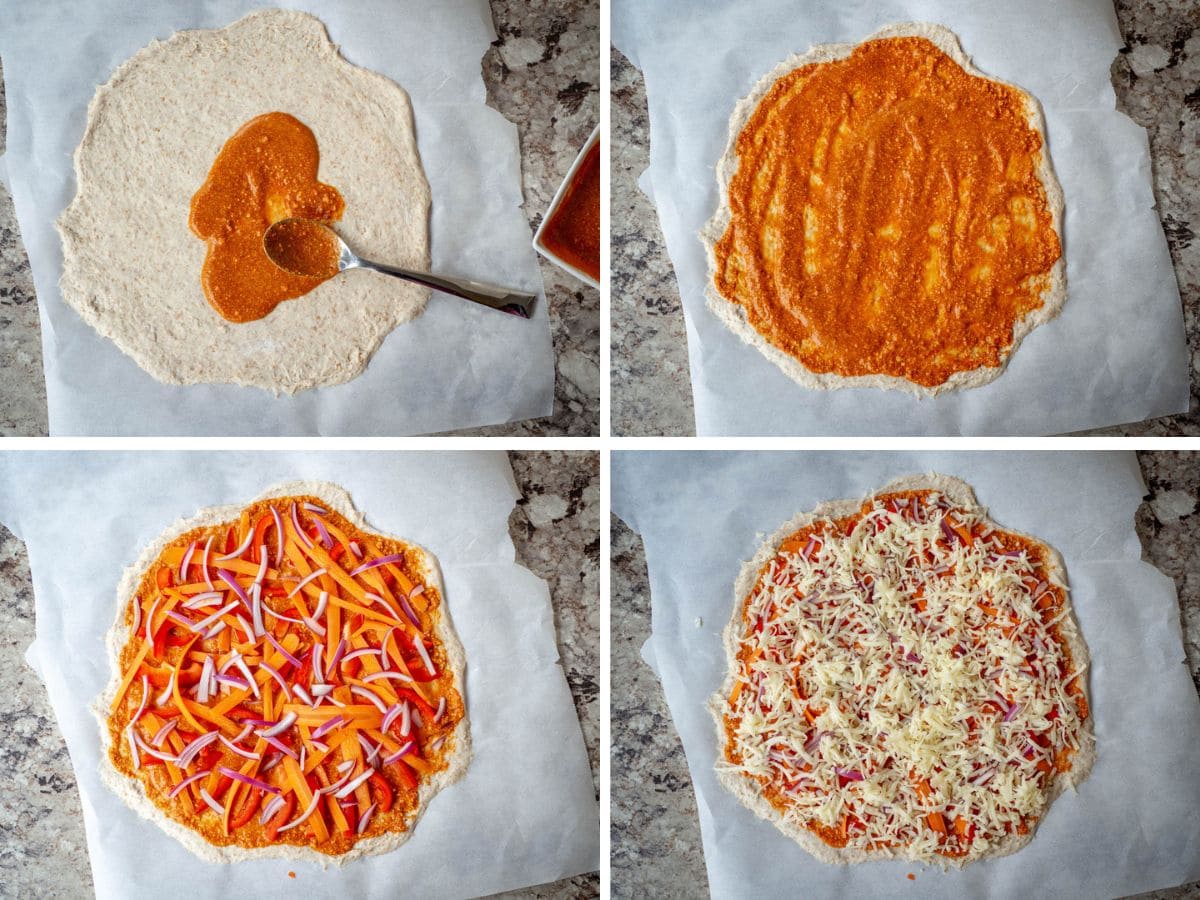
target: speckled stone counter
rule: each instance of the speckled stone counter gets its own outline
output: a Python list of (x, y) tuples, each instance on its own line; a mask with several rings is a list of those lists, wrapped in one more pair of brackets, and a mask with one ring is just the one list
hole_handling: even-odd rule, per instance
[[(658, 678), (640, 658), (640, 649), (650, 634), (650, 593), (642, 539), (612, 515), (611, 634), (611, 775), (611, 880), (613, 897), (688, 898), (705, 895), (707, 883), (696, 803), (682, 746), (671, 720)], [(1200, 693), (1200, 453), (1140, 452), (1139, 458), (1149, 494), (1135, 516), (1145, 558), (1174, 580), (1178, 590), (1187, 663)], [(1142, 895), (1149, 900), (1181, 900), (1200, 897), (1200, 882), (1185, 887)]]
[[(481, 61), (488, 103), (517, 125), (520, 137), (525, 208), (532, 235), (575, 157), (599, 119), (599, 0), (490, 0), (498, 39)], [(554, 413), (551, 417), (457, 432), (464, 435), (599, 435), (599, 292), (538, 257), (549, 307), (556, 362)], [(48, 428), (39, 321), (32, 280), (9, 193), (0, 185), (0, 435), (45, 435)], [(4, 119), (4, 98), (0, 88), (0, 120)]]
[[(0, 525), (0, 735), (0, 897), (86, 898), (93, 892), (78, 792), (66, 747), (50, 709), (45, 688), (24, 662), (24, 652), (34, 638), (34, 600), (25, 545)], [(521, 496), (508, 521), (518, 561), (547, 582), (550, 588), (562, 664), (578, 711), (595, 783), (599, 756), (599, 459), (596, 453), (580, 452), (510, 452), (510, 458)], [(598, 873), (509, 893), (502, 897), (577, 900), (599, 896)]]
[[(611, 53), (612, 92), (611, 241), (611, 422), (613, 435), (694, 434), (694, 419), (683, 314), (677, 285), (653, 204), (640, 192), (636, 181), (649, 164), (649, 124), (642, 74), (615, 49)], [(1194, 230), (1200, 227), (1200, 10), (1192, 0), (1117, 0), (1117, 14), (1126, 44), (1111, 68), (1118, 107), (1149, 131), (1154, 173), (1154, 190), (1183, 300), (1186, 331), (1192, 359), (1192, 405), (1188, 414), (1091, 432), (1097, 434), (1200, 435), (1200, 249)]]

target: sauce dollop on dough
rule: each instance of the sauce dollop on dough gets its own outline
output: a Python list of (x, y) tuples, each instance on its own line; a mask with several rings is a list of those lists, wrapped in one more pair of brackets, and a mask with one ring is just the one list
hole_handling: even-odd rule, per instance
[(1039, 171), (1044, 149), (1041, 134), (1029, 121), (1026, 95), (1014, 87), (969, 74), (927, 38), (904, 37), (867, 40), (844, 59), (804, 65), (781, 77), (759, 103), (735, 142), (740, 164), (728, 187), (732, 219), (717, 245), (715, 286), (722, 296), (745, 309), (750, 324), (770, 342), (814, 372), (846, 376), (887, 375), (932, 388), (958, 372), (1001, 365), (1012, 344), (1014, 325), (1041, 305), (1061, 248)]
[(200, 280), (211, 306), (224, 318), (237, 324), (266, 317), (280, 302), (306, 294), (338, 270), (318, 276), (298, 275), (286, 272), (271, 262), (263, 247), (263, 236), (272, 223), (289, 217), (329, 222), (339, 219), (344, 211), (343, 196), (333, 187), (318, 181), (319, 149), (313, 132), (295, 117), (282, 112), (269, 112), (248, 121), (222, 147), (204, 183), (192, 198), (189, 228), (209, 245)]

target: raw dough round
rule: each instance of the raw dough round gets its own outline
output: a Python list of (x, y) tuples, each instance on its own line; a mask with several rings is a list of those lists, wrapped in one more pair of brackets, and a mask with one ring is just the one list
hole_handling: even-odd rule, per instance
[(189, 204), (226, 140), (251, 118), (273, 110), (291, 113), (315, 132), (321, 153), (319, 179), (339, 189), (346, 201), (345, 214), (335, 227), (351, 247), (383, 262), (428, 269), (430, 193), (417, 152), (411, 106), (407, 94), (391, 80), (343, 60), (319, 19), (304, 13), (277, 9), (255, 12), (222, 29), (179, 32), (166, 41), (152, 43), (123, 64), (91, 100), (85, 133), (75, 155), (77, 194), (57, 223), (64, 245), (63, 297), (85, 320), (160, 381), (176, 384), (228, 382), (288, 393), (345, 382), (360, 374), (390, 329), (421, 314), (430, 291), (365, 269), (343, 273), (258, 321), (234, 325), (218, 315), (205, 298), (199, 278), (207, 247), (188, 228)]

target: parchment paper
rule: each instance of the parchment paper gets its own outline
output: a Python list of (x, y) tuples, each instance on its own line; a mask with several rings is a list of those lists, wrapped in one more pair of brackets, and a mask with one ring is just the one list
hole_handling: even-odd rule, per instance
[[(422, 317), (391, 332), (362, 376), (346, 384), (278, 398), (263, 390), (225, 385), (172, 386), (159, 383), (83, 322), (61, 299), (62, 246), (52, 224), (76, 191), (71, 157), (83, 133), (88, 102), (117, 66), (151, 41), (185, 29), (223, 27), (263, 4), (245, 0), (176, 0), (170, 3), (40, 1), (6, 4), (0, 38), (8, 112), (7, 151), (4, 161), (39, 300), (51, 434), (416, 434), (544, 416), (552, 413), (554, 365), (545, 300), (539, 299), (534, 319), (525, 321), (435, 293)], [(287, 5), (319, 15), (348, 61), (383, 73), (407, 90), (413, 103), (420, 156), (432, 191), (431, 249), (434, 270), (539, 292), (542, 285), (522, 202), (517, 128), (485, 103), (480, 60), (495, 36), (487, 0), (355, 0), (298, 0)], [(155, 254), (152, 245), (131, 251)]]
[[(1133, 453), (748, 453), (614, 453), (612, 468), (612, 509), (644, 539), (652, 599), (652, 634), (642, 652), (659, 676), (684, 747), (696, 794), (710, 886), (714, 897), (796, 896), (826, 897), (1015, 898), (1092, 898), (1127, 895), (1200, 879), (1200, 708), (1185, 662), (1174, 582), (1141, 560), (1133, 517), (1145, 490)], [(706, 702), (722, 682), (726, 664), (720, 636), (733, 611), (733, 585), (741, 565), (780, 524), (826, 500), (860, 497), (902, 475), (933, 471), (963, 478), (999, 523), (1044, 539), (1063, 554), (1074, 608), (1092, 659), (1089, 686), (1097, 743), (1096, 767), (1079, 788), (1056, 799), (1031, 843), (1014, 855), (949, 872), (904, 861), (835, 866), (819, 862), (739, 803), (716, 779), (717, 737)]]
[[(1147, 134), (1116, 109), (1109, 68), (1121, 43), (1111, 0), (1020, 0), (982, 4), (964, 0), (898, 0), (798, 3), (788, 0), (704, 0), (683, 6), (673, 0), (613, 0), (613, 41), (645, 74), (651, 125), (651, 166), (641, 182), (656, 204), (685, 309), (697, 434), (1043, 434), (1081, 430), (1187, 411), (1188, 368), (1178, 287), (1152, 196)], [(927, 399), (877, 389), (807, 390), (791, 381), (760, 353), (729, 332), (705, 306), (706, 261), (697, 233), (717, 207), (715, 167), (726, 146), (729, 117), (737, 101), (780, 61), (817, 43), (857, 42), (886, 24), (907, 21), (939, 22), (955, 32), (978, 69), (1031, 91), (1045, 109), (1050, 155), (1064, 191), (1068, 298), (1059, 318), (1028, 335), (999, 379), (983, 387)]]
[[(598, 867), (598, 812), (582, 737), (557, 652), (547, 585), (515, 562), (506, 522), (518, 494), (504, 453), (111, 453), (0, 454), (0, 517), (28, 546), (36, 599), (36, 638), (27, 656), (47, 686), (78, 780), (97, 896), (162, 898), (164, 884), (189, 897), (466, 897), (550, 881)], [(417, 824), (412, 839), (394, 852), (328, 868), (282, 860), (213, 865), (202, 861), (126, 805), (99, 780), (99, 728), (87, 707), (110, 678), (103, 639), (115, 616), (116, 590), (123, 570), (166, 527), (206, 506), (245, 502), (279, 481), (308, 478), (333, 481), (346, 488), (371, 525), (416, 540), (440, 558), (447, 606), (467, 654), (466, 691), (474, 755), (463, 780), (439, 792)]]

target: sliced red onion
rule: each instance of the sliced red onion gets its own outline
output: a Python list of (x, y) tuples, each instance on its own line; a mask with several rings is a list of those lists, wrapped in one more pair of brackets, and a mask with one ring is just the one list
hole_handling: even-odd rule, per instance
[[(413, 627), (419, 630), (420, 626), (419, 618), (410, 604), (408, 599), (401, 595), (400, 602), (402, 609)], [(418, 588), (423, 592), (423, 586)], [(415, 589), (414, 596), (418, 593)]]
[(366, 655), (381, 655), (382, 651), (378, 648), (363, 648), (346, 653), (343, 657), (342, 662), (347, 662)]
[(263, 825), (272, 818), (285, 804), (286, 800), (281, 794), (272, 798), (264, 807), (259, 819), (259, 823)]
[(287, 651), (274, 637), (269, 631), (266, 636), (268, 641), (276, 651), (283, 655), (285, 659), (299, 669), (302, 665), (301, 660)]
[(203, 635), (203, 639), (213, 639), (226, 629), (227, 623), (221, 621), (211, 629)]
[(354, 760), (347, 759), (341, 763), (336, 767), (336, 771), (340, 774), (344, 774), (354, 767)]
[(253, 693), (256, 698), (260, 698), (261, 696), (257, 682), (250, 670), (243, 657), (239, 655), (235, 657), (235, 663), (246, 679), (249, 688)]
[(306, 763), (306, 757), (307, 745), (302, 745), (299, 756), (299, 765), (302, 771), (305, 769)]
[(325, 753), (329, 752), (329, 748), (327, 744), (317, 739), (314, 738), (309, 741), (309, 745), (319, 752)]
[(261, 597), (261, 586), (256, 584), (251, 587), (252, 600), (251, 619), (256, 638), (266, 633), (263, 619), (263, 607)]
[(840, 776), (848, 781), (857, 782), (866, 780), (860, 771), (847, 769), (835, 766), (834, 771)]
[(818, 730), (811, 736), (804, 746), (805, 752), (812, 754), (817, 748), (821, 739), (825, 736), (826, 732)]
[(1020, 709), (1020, 704), (1013, 703), (1003, 717), (1003, 721), (1008, 722), (1014, 718)]
[(420, 712), (415, 709), (411, 709), (411, 718), (412, 724), (419, 729), (423, 727), (423, 721)]
[(212, 770), (203, 770), (185, 778), (169, 792), (168, 796), (171, 800), (193, 783), (209, 775)]
[(246, 592), (237, 580), (235, 574), (223, 569), (218, 569), (218, 575), (230, 588), (246, 607), (247, 611), (251, 611), (251, 602), (249, 597)]
[(249, 530), (241, 545), (231, 553), (221, 556), (216, 558), (215, 562), (220, 562), (235, 559), (239, 559), (249, 547), (253, 538), (253, 530)]
[(203, 800), (210, 809), (220, 817), (224, 817), (225, 811), (225, 807), (220, 804), (209, 794), (205, 788), (201, 788), (200, 793)]
[(387, 713), (387, 707), (381, 699), (373, 692), (358, 685), (351, 685), (350, 690), (352, 694), (368, 700), (378, 707), (381, 713)]
[(210, 590), (214, 590), (214, 585), (211, 578), (209, 570), (209, 557), (211, 545), (214, 537), (210, 535), (206, 542), (203, 552), (201, 565), (205, 583)]
[(184, 616), (174, 610), (170, 610), (165, 613), (165, 617), (170, 619), (177, 624), (189, 629), (192, 627), (192, 622)]
[(177, 757), (173, 755), (156, 750), (148, 745), (135, 731), (133, 736), (138, 745), (139, 750), (144, 754), (150, 755), (165, 762), (168, 762), (174, 765), (177, 761)]
[(267, 738), (273, 737), (285, 731), (293, 725), (297, 719), (297, 714), (294, 712), (288, 712), (276, 724), (269, 728), (256, 732), (260, 737)]
[(280, 793), (279, 789), (265, 782), (242, 773), (236, 770), (223, 766), (219, 766), (218, 771), (227, 776), (235, 780), (269, 793), (276, 794)]
[(353, 793), (355, 789), (369, 779), (375, 772), (368, 770), (353, 779), (337, 791), (334, 796), (339, 799), (346, 797)]
[(326, 574), (327, 570), (323, 567), (315, 570), (310, 574), (297, 583), (287, 595), (290, 598), (315, 579)]
[(402, 562), (404, 558), (402, 554), (393, 554), (371, 560), (357, 567), (349, 573), (352, 578), (361, 573), (384, 565)]
[(342, 775), (338, 780), (325, 787), (320, 789), (319, 792), (324, 794), (335, 793), (349, 781), (351, 774), (347, 772)]
[(182, 607), (186, 609), (193, 610), (204, 607), (218, 605), (224, 597), (223, 592), (214, 591), (210, 592), (203, 592), (195, 595), (189, 600), (183, 603)]
[(313, 614), (313, 618), (319, 620), (322, 618), (325, 612), (329, 597), (328, 591), (321, 591), (319, 595), (318, 602)]
[(312, 656), (312, 669), (313, 677), (318, 683), (324, 681), (323, 672), (321, 665), (321, 661), (324, 649), (324, 644), (317, 643), (313, 645)]
[(313, 518), (313, 523), (316, 527), (320, 536), (322, 546), (327, 550), (332, 549), (334, 543), (330, 535), (323, 522), (318, 518)]
[(142, 613), (141, 608), (141, 599), (135, 596), (133, 606), (133, 618), (131, 630), (131, 634), (138, 634), (141, 628)]
[(147, 643), (153, 644), (153, 624), (154, 616), (162, 596), (155, 599), (151, 607), (145, 623), (145, 633)]
[(351, 541), (349, 546), (352, 553), (357, 560), (362, 560), (363, 556), (363, 552), (357, 541)]
[(238, 605), (236, 601), (232, 601), (224, 607), (203, 620), (189, 626), (193, 632), (202, 632), (229, 613), (236, 609)]
[(383, 759), (383, 764), (389, 765), (399, 760), (411, 751), (415, 743), (409, 740), (399, 750)]
[(140, 758), (137, 741), (134, 732), (134, 726), (132, 722), (125, 728), (125, 736), (129, 745), (130, 754), (135, 770), (141, 768)]
[(356, 829), (356, 834), (361, 835), (367, 828), (377, 805), (376, 803), (372, 803), (363, 813), (360, 817)]
[(276, 749), (295, 760), (299, 759), (298, 755), (290, 748), (274, 737), (264, 736), (262, 737), (269, 744)]
[(178, 572), (179, 583), (182, 584), (186, 583), (187, 571), (192, 557), (196, 548), (196, 541), (192, 541), (189, 545), (182, 559)]
[(298, 537), (304, 544), (306, 548), (312, 548), (313, 544), (301, 527), (296, 505), (293, 501), (290, 508), (290, 514), (293, 525)]
[(320, 697), (326, 696), (335, 690), (335, 686), (330, 684), (314, 685), (310, 689), (313, 696)]
[(326, 667), (326, 676), (330, 678), (340, 662), (345, 652), (347, 645), (346, 639), (342, 637), (335, 649), (335, 650)]
[(432, 750), (436, 752), (441, 748), (445, 741), (445, 735), (436, 739), (430, 746)]
[(382, 671), (369, 674), (363, 677), (363, 682), (370, 682), (381, 679), (388, 679), (397, 680), (409, 683), (415, 682), (415, 679), (405, 673), (390, 671)]
[(169, 676), (167, 685), (164, 689), (155, 699), (155, 706), (160, 707), (166, 705), (170, 699), (175, 682), (175, 671), (172, 671)]
[(257, 761), (261, 759), (261, 755), (257, 753), (247, 750), (236, 745), (237, 744), (221, 735), (219, 739), (229, 749), (233, 752), (245, 758)]
[(375, 760), (382, 746), (373, 744), (360, 732), (356, 735), (360, 744), (367, 753), (366, 762), (370, 765), (374, 765)]
[(437, 672), (427, 651), (424, 645), (421, 635), (415, 635), (412, 642), (420, 657), (427, 673), (431, 676), (437, 676)]
[(263, 660), (258, 663), (258, 667), (268, 673), (280, 686), (288, 700), (292, 700), (292, 695), (290, 690), (286, 681), (278, 671)]
[(327, 514), (325, 509), (309, 502), (303, 502), (302, 508), (311, 513), (321, 516), (323, 516)]
[(142, 682), (142, 692), (139, 707), (130, 721), (130, 724), (134, 724), (139, 720), (145, 709), (149, 694), (149, 683), (148, 676), (142, 674), (141, 678)]
[(316, 706), (313, 700), (300, 684), (294, 684), (293, 688), (295, 695), (304, 703), (310, 706)]
[(391, 706), (386, 713), (383, 718), (380, 730), (386, 732), (397, 717), (401, 715), (405, 707), (405, 703), (396, 703)]
[(181, 751), (176, 759), (176, 765), (180, 768), (185, 769), (189, 768), (196, 755), (203, 749), (218, 739), (219, 733), (214, 730), (196, 738)]
[(981, 770), (967, 780), (969, 783), (976, 786), (981, 786), (991, 779), (997, 771), (997, 767), (993, 766)]
[(271, 754), (267, 761), (260, 769), (260, 774), (266, 774), (279, 764), (283, 760), (284, 754), (276, 752), (276, 753)]
[(422, 584), (417, 584), (407, 596), (410, 600), (425, 593), (425, 586)]
[[(322, 795), (319, 793), (314, 793), (311, 801), (305, 812), (291, 822), (279, 828), (277, 832), (281, 833), (297, 826), (301, 824), (309, 818), (316, 809)], [(293, 503), (293, 514), (295, 508)]]
[(916, 663), (922, 663), (922, 657), (913, 651), (909, 651), (904, 658), (908, 661)]
[(264, 604), (263, 611), (265, 615), (269, 615), (276, 619), (281, 620), (300, 625), (306, 624), (306, 620), (291, 617), (278, 613), (269, 606)]
[(284, 530), (282, 521), (276, 508), (272, 505), (271, 511), (276, 529), (277, 541), (277, 552), (276, 557), (277, 565), (281, 564), (284, 556)]
[(226, 685), (243, 690), (249, 690), (250, 686), (248, 682), (241, 678), (236, 676), (226, 675), (217, 675), (216, 680), (219, 684)]
[(345, 722), (345, 718), (340, 715), (336, 715), (326, 721), (313, 731), (311, 736), (315, 739), (319, 739), (332, 730), (340, 726)]
[(171, 718), (160, 728), (150, 740), (150, 744), (156, 748), (160, 748), (165, 739), (178, 725), (178, 718)]
[(446, 705), (446, 700), (445, 696), (440, 697), (438, 706), (434, 716), (434, 722), (439, 722), (445, 711)]

